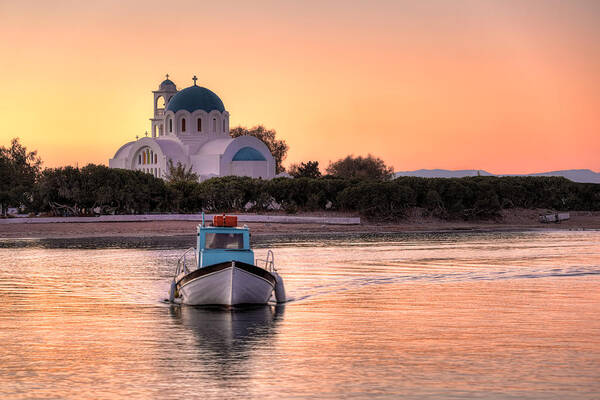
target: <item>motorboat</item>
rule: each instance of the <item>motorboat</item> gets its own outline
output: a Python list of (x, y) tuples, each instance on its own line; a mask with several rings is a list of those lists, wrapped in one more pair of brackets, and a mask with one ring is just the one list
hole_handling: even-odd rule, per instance
[(237, 227), (237, 216), (215, 215), (211, 225), (205, 224), (204, 217), (197, 229), (197, 247), (186, 250), (179, 259), (171, 286), (169, 298), (171, 302), (195, 306), (208, 305), (229, 306), (267, 304), (273, 296), (277, 302), (285, 302), (285, 291), (282, 279), (277, 272), (272, 251), (268, 250), (265, 260), (256, 260), (250, 245), (250, 231), (247, 226)]

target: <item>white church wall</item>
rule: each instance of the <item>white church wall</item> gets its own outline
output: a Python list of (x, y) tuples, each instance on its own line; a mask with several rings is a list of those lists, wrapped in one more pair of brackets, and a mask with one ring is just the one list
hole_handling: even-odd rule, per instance
[[(161, 148), (155, 140), (150, 138), (144, 138), (137, 141), (132, 147), (128, 156), (128, 169), (137, 170), (151, 174), (157, 177), (163, 177), (166, 169), (166, 158)], [(143, 157), (145, 153), (147, 157)]]
[[(175, 119), (176, 123), (174, 128), (175, 132), (174, 133), (178, 136), (188, 136), (191, 134), (189, 125), (191, 118), (191, 113), (186, 110), (180, 110), (175, 113)], [(186, 120), (185, 127), (185, 131), (183, 130), (182, 125), (182, 120)]]
[(230, 130), (229, 121), (229, 114), (226, 110), (223, 114), (223, 123), (225, 126), (225, 127), (224, 131), (226, 135), (229, 135)]
[(216, 110), (212, 110), (208, 115), (208, 132), (211, 134), (217, 134), (224, 133), (222, 129), (223, 123), (222, 118), (223, 120), (223, 118), (222, 114), (218, 111)]
[[(195, 135), (201, 135), (206, 133), (208, 125), (208, 114), (203, 110), (196, 110), (191, 114), (193, 133)], [(198, 119), (202, 120), (201, 121), (201, 126), (199, 131), (198, 129)]]
[(174, 129), (173, 131), (174, 126), (173, 119), (174, 121), (174, 116), (172, 112), (168, 111), (165, 115), (165, 124), (164, 131), (165, 135), (174, 135)]
[[(202, 110), (197, 110), (191, 113), (186, 110), (180, 110), (175, 113), (168, 111), (165, 114), (165, 130), (167, 134), (178, 136), (188, 136), (202, 134), (202, 135), (217, 136), (228, 135), (229, 131), (229, 113), (226, 112), (222, 113), (216, 110), (207, 113)], [(199, 116), (202, 120), (202, 129), (199, 133), (197, 129), (197, 120)], [(186, 118), (186, 129), (183, 133), (181, 120)], [(171, 130), (169, 120), (173, 121)]]
[(126, 158), (129, 153), (130, 149), (136, 142), (128, 142), (119, 148), (115, 154), (114, 158), (109, 159), (109, 168), (127, 168), (127, 158)]
[(109, 158), (109, 168), (120, 168), (124, 169), (127, 168), (126, 163), (127, 165), (127, 160), (115, 158), (111, 158), (110, 160)]
[(228, 175), (243, 176), (247, 176), (255, 178), (269, 179), (268, 166), (268, 161), (232, 161), (230, 166), (230, 170)]
[[(235, 171), (236, 171), (235, 175), (250, 176), (257, 167), (256, 171), (263, 167), (258, 167), (258, 165), (265, 165), (266, 172), (260, 174), (254, 177), (260, 176), (264, 179), (270, 179), (274, 177), (275, 173), (275, 161), (266, 145), (261, 141), (255, 137), (251, 136), (239, 136), (241, 137), (234, 138), (228, 145), (221, 158), (221, 170), (223, 175), (227, 175), (234, 174), (232, 168), (233, 163), (236, 163)], [(250, 147), (258, 151), (265, 159), (265, 161), (233, 161), (234, 156), (244, 147)], [(250, 172), (247, 173), (240, 170), (245, 166)]]
[(193, 171), (199, 175), (220, 175), (220, 157), (217, 153), (213, 155), (198, 155), (190, 157), (193, 167)]

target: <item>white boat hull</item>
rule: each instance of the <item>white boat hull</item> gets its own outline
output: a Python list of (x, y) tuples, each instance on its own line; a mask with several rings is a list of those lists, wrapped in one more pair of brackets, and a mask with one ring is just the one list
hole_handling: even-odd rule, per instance
[[(189, 274), (178, 283), (178, 291), (182, 304), (193, 305), (218, 305), (231, 306), (243, 304), (266, 304), (269, 300), (275, 287), (274, 280), (269, 277), (270, 273), (263, 270), (257, 272), (261, 274), (254, 273), (258, 267), (248, 268), (248, 264), (228, 263), (227, 267), (222, 265), (217, 269), (208, 266), (205, 274), (202, 268)], [(199, 275), (197, 271), (204, 274)]]

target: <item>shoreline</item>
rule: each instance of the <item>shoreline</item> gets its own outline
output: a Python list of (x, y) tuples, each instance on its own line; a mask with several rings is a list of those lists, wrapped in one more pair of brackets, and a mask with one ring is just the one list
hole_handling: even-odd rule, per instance
[[(152, 222), (175, 221), (192, 221), (198, 224), (204, 220), (210, 222), (216, 216), (222, 214), (142, 214), (138, 215), (110, 215), (88, 216), (62, 217), (20, 217), (0, 219), (0, 225), (27, 224), (47, 224), (70, 223), (93, 223), (116, 222)], [(336, 225), (360, 225), (361, 221), (361, 217), (332, 215), (327, 214), (319, 215), (295, 215), (263, 214), (229, 214), (237, 217), (238, 223), (252, 223), (250, 222), (297, 224), (302, 223)]]
[[(585, 230), (600, 230), (600, 212), (571, 212), (571, 219), (558, 223), (540, 223), (538, 219), (539, 212), (535, 210), (512, 210), (503, 214), (500, 221), (450, 221), (414, 216), (410, 216), (396, 223), (361, 220), (360, 224), (342, 225), (318, 223), (245, 222), (256, 236), (268, 236), (282, 234), (306, 235), (317, 234), (364, 234), (375, 233), (379, 234), (410, 233), (476, 232), (527, 231)], [(0, 239), (55, 239), (106, 237), (150, 237), (195, 235), (198, 221), (169, 220), (163, 221), (113, 222), (74, 222), (22, 224), (0, 224)], [(333, 213), (327, 216), (333, 218), (340, 216)]]

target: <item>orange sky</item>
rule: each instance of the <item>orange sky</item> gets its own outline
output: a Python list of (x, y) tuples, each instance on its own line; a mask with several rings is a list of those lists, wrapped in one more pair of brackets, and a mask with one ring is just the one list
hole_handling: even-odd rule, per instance
[(121, 145), (150, 129), (152, 94), (167, 72), (180, 89), (192, 84), (191, 77), (196, 73), (200, 84), (219, 94), (231, 116), (231, 126), (262, 124), (277, 131), (290, 147), (286, 163), (318, 159), (322, 167), (348, 154), (375, 154), (399, 171), (422, 168), (483, 169), (496, 173), (519, 173), (578, 168), (600, 169), (600, 1), (519, 0), (319, 1), (292, 2), (282, 1), (232, 2), (228, 4), (202, 4), (196, 1), (112, 1), (97, 2), (63, 1), (0, 2), (0, 72), (3, 93), (0, 97), (0, 145), (6, 145), (17, 135), (29, 149), (37, 149), (47, 167), (107, 162)]

